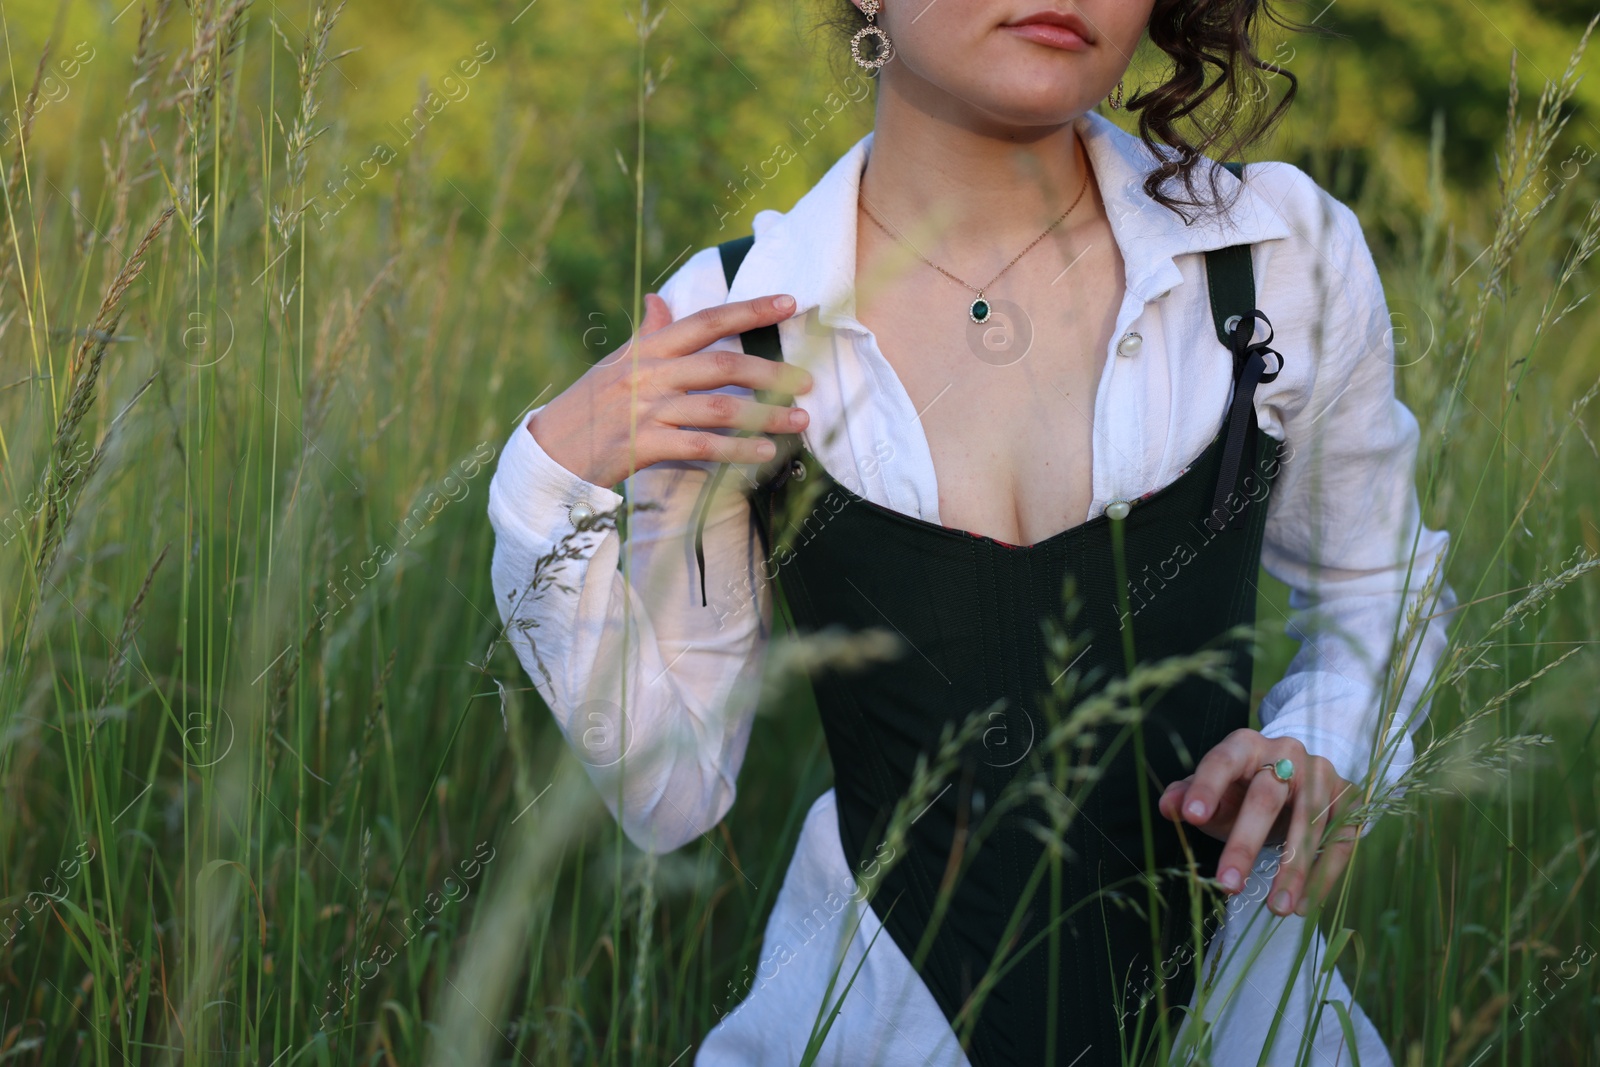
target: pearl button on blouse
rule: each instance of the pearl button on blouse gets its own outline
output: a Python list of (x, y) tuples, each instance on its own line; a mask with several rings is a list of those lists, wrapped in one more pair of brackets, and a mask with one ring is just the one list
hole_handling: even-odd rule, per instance
[(1136, 356), (1142, 348), (1143, 340), (1139, 333), (1130, 331), (1123, 336), (1118, 343), (1117, 348), (1119, 355), (1126, 357)]

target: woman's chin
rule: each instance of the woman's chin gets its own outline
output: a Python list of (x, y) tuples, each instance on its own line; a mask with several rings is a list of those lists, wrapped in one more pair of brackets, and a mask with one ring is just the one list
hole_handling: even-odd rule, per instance
[(1086, 100), (1074, 106), (1078, 94), (1067, 92), (1044, 94), (1030, 92), (969, 100), (969, 105), (988, 123), (1013, 136), (1044, 136), (1071, 122), (1086, 111), (1090, 105)]
[[(983, 119), (1008, 128), (1023, 129), (1047, 129), (1059, 127), (1084, 113), (1106, 94), (1104, 90), (1096, 93), (1075, 73), (1071, 77), (1058, 68), (1034, 72), (1024, 69), (1009, 69), (1002, 81), (975, 83), (969, 78), (954, 80), (941, 86), (945, 94), (958, 100)], [(1004, 70), (1003, 66), (978, 69)]]

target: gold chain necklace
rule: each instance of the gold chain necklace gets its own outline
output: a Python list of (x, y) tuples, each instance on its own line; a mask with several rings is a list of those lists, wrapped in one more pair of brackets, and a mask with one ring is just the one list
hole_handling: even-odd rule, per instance
[(861, 202), (861, 209), (871, 221), (886, 233), (903, 244), (926, 264), (975, 293), (976, 297), (969, 306), (969, 316), (973, 322), (981, 324), (988, 321), (992, 308), (984, 294), (996, 281), (1056, 228), (1075, 208), (1081, 200), (1087, 188), (1089, 169), (1085, 161), (1083, 180), (1077, 195), (1070, 206), (1036, 238), (1010, 261), (985, 286), (977, 287), (972, 285), (929, 260), (907, 241), (877, 218), (866, 206), (864, 197)]

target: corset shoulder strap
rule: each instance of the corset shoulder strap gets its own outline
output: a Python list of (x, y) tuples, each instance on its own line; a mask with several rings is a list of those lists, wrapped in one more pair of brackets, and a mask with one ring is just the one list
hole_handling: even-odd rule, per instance
[[(729, 465), (725, 462), (719, 464), (704, 486), (696, 503), (695, 536), (695, 555), (703, 607), (708, 605), (703, 537), (711, 500)], [(770, 324), (740, 334), (741, 346), (746, 354), (774, 361), (782, 361), (783, 356), (777, 324)], [(752, 503), (757, 528), (762, 540), (763, 556), (770, 552), (771, 502), (767, 498), (780, 480), (769, 476), (761, 479)], [(730, 290), (740, 267), (754, 243), (753, 233), (719, 244), (718, 250), (727, 286)], [(793, 435), (785, 435), (778, 441), (777, 470), (786, 470), (796, 443)], [(757, 391), (757, 399), (765, 403), (790, 403), (790, 398), (772, 396), (765, 391)]]
[[(1255, 284), (1250, 244), (1241, 244), (1205, 252), (1206, 267), (1210, 301), (1214, 325), (1218, 339), (1226, 347), (1232, 348), (1228, 323), (1233, 316), (1243, 316), (1255, 309)], [(1222, 165), (1243, 181), (1243, 162), (1231, 161)]]
[[(1257, 306), (1251, 244), (1239, 244), (1206, 252), (1206, 274), (1214, 327), (1219, 341), (1232, 353), (1232, 396), (1224, 420), (1225, 439), (1221, 467), (1206, 524), (1214, 530), (1243, 526), (1243, 508), (1229, 509), (1226, 504), (1235, 494), (1246, 456), (1253, 456), (1257, 430), (1253, 401), (1257, 385), (1274, 380), (1282, 365), (1282, 355), (1269, 347), (1272, 337), (1271, 323)], [(1243, 182), (1243, 162), (1232, 161), (1222, 164)], [(1258, 324), (1265, 327), (1266, 341), (1254, 342)], [(1275, 361), (1269, 370), (1268, 356)]]
[[(770, 360), (782, 361), (782, 353), (777, 326), (774, 324), (757, 328), (740, 334), (741, 345), (746, 353)], [(718, 245), (726, 282), (730, 291), (740, 266), (754, 243), (754, 235), (746, 235)]]

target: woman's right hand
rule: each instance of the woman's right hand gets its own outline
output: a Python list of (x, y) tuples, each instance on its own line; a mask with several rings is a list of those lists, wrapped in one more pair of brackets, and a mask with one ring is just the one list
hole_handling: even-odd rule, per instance
[(790, 364), (727, 350), (701, 351), (716, 340), (785, 320), (796, 306), (791, 296), (773, 296), (709, 307), (676, 322), (662, 297), (647, 293), (645, 319), (638, 333), (614, 354), (602, 360), (530, 418), (527, 427), (546, 454), (569, 471), (594, 485), (613, 486), (644, 467), (672, 459), (757, 464), (773, 459), (776, 444), (766, 436), (746, 437), (710, 432), (714, 429), (752, 430), (765, 434), (795, 434), (806, 427), (809, 416), (799, 407), (772, 405), (724, 393), (688, 393), (734, 385), (791, 396), (808, 392), (812, 385), (811, 374)]

